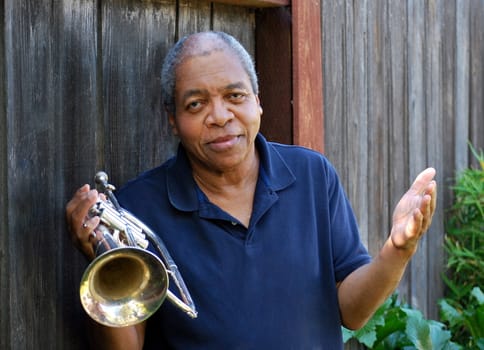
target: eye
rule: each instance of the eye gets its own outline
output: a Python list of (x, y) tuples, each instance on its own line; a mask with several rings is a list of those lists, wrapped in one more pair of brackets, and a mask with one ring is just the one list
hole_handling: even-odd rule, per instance
[(228, 94), (228, 100), (229, 100), (234, 103), (239, 103), (244, 101), (247, 95), (246, 93), (242, 92), (232, 92)]
[(191, 112), (195, 112), (201, 109), (203, 105), (202, 102), (203, 101), (197, 100), (193, 101), (192, 101), (188, 103), (187, 103), (185, 108), (186, 110)]

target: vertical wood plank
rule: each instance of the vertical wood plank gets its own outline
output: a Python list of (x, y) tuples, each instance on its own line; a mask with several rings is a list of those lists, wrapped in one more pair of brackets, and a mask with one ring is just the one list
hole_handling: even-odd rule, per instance
[[(447, 0), (427, 2), (426, 39), (426, 55), (425, 59), (426, 65), (425, 69), (426, 73), (425, 85), (426, 99), (426, 137), (427, 153), (425, 166), (433, 166), (437, 168), (443, 164), (443, 154), (444, 150), (443, 143), (436, 140), (444, 140), (442, 118), (442, 76), (441, 72), (442, 64), (441, 60), (442, 44), (441, 28), (442, 24), (442, 10)], [(421, 252), (427, 256), (427, 283), (432, 287), (427, 289), (426, 310), (427, 317), (434, 319), (439, 319), (437, 300), (443, 297), (443, 286), (441, 276), (442, 267), (444, 263), (444, 253), (441, 247), (443, 246), (444, 218), (443, 211), (439, 210), (434, 215), (432, 227), (426, 235), (427, 243), (427, 251)], [(437, 204), (439, 208), (443, 207), (442, 196), (437, 196)], [(439, 171), (436, 176), (437, 183), (441, 183), (443, 178)]]
[(9, 183), (4, 190), (8, 199), (7, 215), (8, 219), (7, 254), (12, 270), (8, 272), (9, 292), (6, 300), (9, 304), (9, 326), (7, 338), (11, 346), (24, 349), (47, 348), (57, 343), (56, 334), (50, 326), (56, 323), (56, 301), (62, 299), (62, 294), (56, 288), (57, 253), (61, 247), (55, 229), (59, 225), (53, 212), (57, 209), (55, 201), (58, 173), (55, 155), (57, 150), (56, 115), (56, 42), (51, 40), (58, 30), (59, 8), (46, 1), (28, 1), (18, 2), (10, 1), (5, 3), (5, 63), (6, 131), (8, 164), (4, 164)]
[[(344, 106), (344, 114), (338, 117), (343, 120), (344, 135), (339, 146), (343, 151), (344, 162), (343, 169), (344, 177), (343, 181), (355, 214), (357, 218), (362, 241), (372, 254), (376, 248), (372, 243), (372, 239), (375, 235), (376, 229), (369, 224), (373, 221), (370, 215), (369, 208), (373, 208), (372, 199), (369, 195), (369, 168), (372, 160), (369, 151), (369, 135), (371, 131), (369, 127), (370, 120), (368, 110), (370, 106), (369, 99), (370, 95), (368, 70), (370, 62), (373, 58), (369, 49), (370, 31), (369, 22), (369, 3), (365, 0), (355, 2), (345, 0), (344, 19), (345, 24), (344, 37), (344, 50), (342, 59), (344, 82), (343, 96)], [(356, 341), (345, 345), (345, 350), (363, 349)]]
[(178, 6), (178, 26), (177, 30), (179, 38), (192, 33), (210, 30), (211, 22), (211, 1), (189, 0), (180, 0)]
[(160, 163), (170, 154), (174, 154), (177, 142), (173, 135), (161, 107), (160, 80), (161, 65), (167, 49), (173, 42), (173, 36), (166, 33), (175, 33), (175, 5), (173, 1), (142, 2), (133, 2), (129, 0), (102, 1), (102, 38), (104, 115), (106, 168), (112, 175), (113, 184), (121, 184), (139, 173)]
[(323, 85), (322, 62), (321, 21), (321, 6), (320, 1), (300, 1), (292, 3), (293, 29), (292, 35), (293, 43), (293, 80), (294, 111), (293, 115), (294, 129), (294, 143), (311, 148), (324, 153), (324, 141), (322, 137), (324, 133), (323, 110)]
[[(403, 193), (407, 190), (409, 183), (407, 176), (408, 172), (408, 136), (408, 116), (407, 73), (408, 66), (407, 63), (407, 8), (405, 2), (397, 1), (388, 2), (388, 15), (386, 19), (387, 23), (389, 40), (387, 50), (389, 50), (388, 57), (389, 61), (389, 134), (389, 187), (390, 195), (388, 204), (392, 210)], [(409, 300), (410, 277), (407, 270), (398, 288), (398, 293), (402, 300)]]
[(470, 69), (469, 65), (470, 45), (470, 29), (469, 25), (470, 17), (470, 1), (464, 0), (456, 0), (456, 46), (455, 53), (456, 57), (455, 74), (455, 117), (454, 121), (455, 151), (455, 162), (454, 166), (457, 172), (463, 169), (467, 166), (468, 157), (469, 156), (467, 143), (469, 136), (469, 85), (470, 87), (469, 79)]
[(458, 40), (456, 34), (456, 18), (457, 14), (456, 1), (445, 3), (441, 10), (443, 13), (442, 36), (443, 40), (442, 45), (442, 87), (442, 112), (443, 134), (445, 138), (444, 147), (443, 163), (438, 170), (441, 174), (442, 178), (441, 183), (439, 183), (440, 196), (445, 204), (449, 205), (453, 201), (452, 193), (449, 188), (452, 184), (455, 173), (455, 142), (454, 126), (456, 119), (455, 109), (456, 101), (455, 87), (456, 81), (456, 71), (457, 67), (456, 60), (456, 47)]
[[(413, 179), (421, 169), (427, 165), (425, 157), (427, 153), (426, 144), (426, 124), (424, 73), (425, 21), (426, 9), (422, 1), (413, 0), (408, 2), (408, 31), (409, 45), (408, 49), (409, 99), (409, 150), (409, 179)], [(411, 290), (412, 300), (407, 301), (415, 307), (419, 308), (425, 315), (427, 314), (426, 295), (428, 284), (426, 269), (427, 263), (427, 238), (425, 235), (420, 242), (419, 249), (412, 259), (410, 264), (411, 282)]]
[[(338, 171), (343, 181), (347, 178), (345, 170), (345, 146), (346, 142), (343, 124), (346, 115), (345, 96), (344, 92), (346, 79), (345, 74), (344, 62), (346, 58), (345, 25), (345, 1), (323, 0), (321, 11), (324, 17), (322, 22), (323, 26), (322, 34), (323, 42), (323, 59), (324, 65), (323, 69), (324, 79), (324, 115), (326, 116), (324, 122), (324, 143), (325, 153), (330, 159)], [(347, 183), (343, 184), (347, 187)]]
[(341, 147), (346, 149), (344, 155), (345, 159), (346, 189), (358, 220), (361, 237), (366, 246), (370, 246), (369, 237), (371, 231), (369, 226), (368, 203), (370, 199), (367, 194), (369, 154), (368, 149), (368, 78), (367, 72), (369, 56), (367, 48), (368, 40), (368, 1), (360, 1), (356, 3), (346, 2), (345, 7), (345, 24), (346, 22), (344, 63), (345, 83), (344, 103), (347, 107), (347, 113), (341, 117), (344, 121), (346, 132)]
[(389, 127), (388, 110), (389, 100), (388, 96), (387, 75), (388, 62), (385, 42), (386, 30), (384, 23), (387, 9), (387, 1), (369, 1), (368, 6), (368, 56), (367, 63), (368, 85), (368, 99), (372, 102), (368, 104), (368, 171), (367, 175), (368, 183), (368, 199), (370, 204), (368, 208), (368, 225), (370, 229), (369, 238), (370, 252), (375, 256), (388, 236), (389, 228), (390, 206), (388, 193), (389, 189), (388, 172), (389, 167), (388, 160), (388, 148), (383, 146), (388, 144), (388, 131)]
[[(0, 318), (0, 349), (8, 349), (11, 343), (10, 336), (10, 325), (11, 321), (10, 312), (11, 305), (10, 300), (10, 277), (13, 270), (10, 263), (11, 257), (9, 230), (10, 225), (8, 215), (9, 200), (8, 196), (8, 141), (7, 134), (8, 130), (7, 125), (8, 117), (6, 111), (7, 102), (6, 99), (7, 92), (5, 87), (6, 83), (6, 65), (4, 61), (0, 66), (0, 96), (0, 195), (0, 219), (3, 224), (0, 227), (0, 311), (2, 315)], [(0, 40), (0, 52), (6, 59), (6, 47), (5, 40)], [(4, 24), (7, 23), (5, 5), (0, 7), (0, 16), (3, 20)], [(7, 38), (7, 33), (6, 24), (0, 27), (0, 34), (2, 38)]]
[[(469, 20), (470, 40), (471, 45), (469, 54), (470, 54), (469, 68), (471, 73), (470, 78), (470, 90), (469, 95), (470, 103), (469, 140), (476, 149), (484, 150), (484, 95), (484, 68), (482, 63), (484, 58), (484, 31), (483, 27), (484, 19), (484, 5), (482, 1), (473, 0), (469, 3), (471, 16)], [(479, 166), (473, 156), (469, 155), (469, 162), (475, 167)]]
[(56, 90), (57, 98), (55, 116), (56, 120), (55, 129), (57, 134), (56, 147), (56, 167), (60, 174), (55, 174), (54, 169), (50, 170), (53, 181), (57, 183), (56, 199), (52, 213), (56, 218), (56, 227), (54, 231), (62, 236), (56, 238), (61, 244), (55, 257), (58, 261), (55, 268), (57, 279), (56, 289), (63, 295), (57, 300), (56, 321), (57, 326), (45, 325), (56, 331), (57, 348), (68, 349), (85, 349), (87, 345), (84, 328), (86, 317), (79, 300), (79, 283), (87, 262), (80, 252), (76, 250), (68, 237), (64, 216), (64, 206), (78, 188), (85, 183), (91, 183), (99, 163), (98, 154), (103, 154), (102, 145), (99, 141), (99, 135), (103, 130), (98, 130), (98, 120), (102, 112), (98, 97), (101, 87), (97, 52), (99, 43), (98, 30), (98, 9), (96, 0), (82, 0), (80, 1), (65, 1), (60, 11), (61, 24), (55, 42), (59, 44), (57, 55), (58, 59), (57, 68), (58, 81)]

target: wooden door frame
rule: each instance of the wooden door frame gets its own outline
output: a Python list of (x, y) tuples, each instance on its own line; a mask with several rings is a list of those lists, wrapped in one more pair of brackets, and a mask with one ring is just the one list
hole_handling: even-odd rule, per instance
[(293, 22), (292, 29), (293, 81), (294, 117), (293, 122), (294, 144), (302, 145), (311, 148), (320, 152), (324, 152), (324, 119), (323, 96), (323, 73), (322, 50), (321, 7), (320, 1), (292, 1), (292, 16)]

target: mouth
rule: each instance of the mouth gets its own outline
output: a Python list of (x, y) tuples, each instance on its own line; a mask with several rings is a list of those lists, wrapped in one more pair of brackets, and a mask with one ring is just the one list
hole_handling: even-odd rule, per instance
[(241, 136), (237, 135), (227, 135), (225, 136), (218, 137), (212, 140), (207, 143), (208, 146), (215, 151), (222, 152), (220, 151), (225, 151), (235, 146), (238, 142)]

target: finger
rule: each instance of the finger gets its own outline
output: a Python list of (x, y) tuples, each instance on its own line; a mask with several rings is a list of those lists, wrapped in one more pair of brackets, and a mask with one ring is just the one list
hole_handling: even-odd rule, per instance
[(422, 200), (420, 211), (422, 215), (422, 225), (421, 229), (422, 233), (426, 231), (429, 227), (432, 219), (433, 212), (431, 208), (432, 197), (428, 195), (425, 195)]
[(86, 220), (82, 225), (82, 229), (83, 233), (86, 232), (89, 234), (95, 230), (99, 224), (100, 222), (100, 217), (98, 216), (94, 216)]
[(431, 197), (431, 205), (430, 205), (432, 213), (435, 211), (437, 203), (437, 183), (434, 181), (433, 181), (429, 184), (430, 188), (428, 193)]
[(423, 216), (420, 210), (415, 209), (413, 213), (412, 217), (407, 224), (405, 231), (404, 240), (401, 244), (401, 247), (406, 248), (410, 248), (414, 249), (417, 245), (422, 232), (421, 230), (423, 221)]
[(410, 233), (409, 232), (409, 237), (414, 240), (418, 240), (421, 236), (423, 232), (422, 228), (423, 226), (424, 216), (420, 209), (415, 209), (413, 213), (413, 221), (412, 219), (410, 225), (409, 229)]
[(71, 232), (75, 232), (84, 222), (87, 216), (89, 209), (95, 204), (98, 199), (98, 194), (96, 190), (88, 190), (90, 191), (77, 193), (70, 203), (66, 206), (66, 214), (69, 228)]
[(69, 215), (82, 199), (85, 194), (86, 193), (90, 190), (90, 186), (87, 184), (85, 184), (76, 191), (76, 192), (67, 204), (66, 207), (66, 211)]
[(82, 226), (82, 235), (81, 239), (82, 243), (87, 243), (91, 245), (95, 244), (99, 241), (98, 240), (97, 228), (100, 222), (100, 218), (97, 216), (95, 216), (86, 221)]
[(100, 219), (99, 216), (94, 216), (83, 221), (81, 225), (77, 228), (75, 230), (75, 238), (82, 244), (86, 242), (89, 242), (92, 235), (92, 234), (100, 223)]
[(436, 172), (434, 168), (427, 168), (419, 174), (418, 175), (415, 179), (410, 189), (415, 192), (418, 193), (424, 193), (426, 190), (430, 182), (432, 181), (436, 174)]
[(392, 232), (392, 238), (396, 246), (400, 248), (406, 248), (410, 245), (414, 245), (420, 236), (422, 232), (422, 227), (424, 218), (423, 214), (419, 208), (414, 208), (406, 221), (400, 228), (394, 226), (395, 231)]
[(77, 232), (78, 232), (77, 240), (77, 244), (76, 244), (83, 254), (90, 260), (94, 259), (95, 255), (94, 251), (94, 247), (98, 241), (96, 230), (100, 222), (100, 218), (96, 216), (85, 221), (82, 225)]
[(427, 231), (431, 224), (433, 216), (435, 212), (437, 200), (437, 193), (436, 189), (437, 185), (434, 180), (429, 183), (422, 201), (421, 210), (424, 216), (423, 221), (423, 225), (422, 229), (424, 232)]

